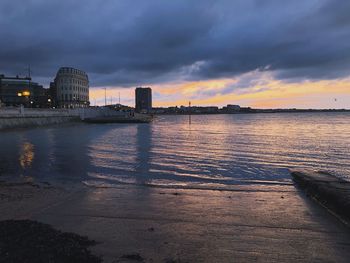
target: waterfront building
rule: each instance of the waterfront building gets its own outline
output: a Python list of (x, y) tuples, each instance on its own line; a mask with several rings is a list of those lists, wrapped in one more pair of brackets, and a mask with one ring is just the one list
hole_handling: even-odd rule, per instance
[(137, 87), (135, 90), (135, 108), (136, 112), (141, 112), (146, 113), (151, 112), (152, 108), (152, 91), (150, 87)]
[(3, 106), (18, 106), (22, 105), (25, 107), (48, 107), (50, 102), (50, 96), (48, 90), (43, 88), (43, 86), (37, 83), (32, 81), (31, 77), (21, 77), (17, 76), (13, 77), (8, 77), (4, 75), (0, 75), (0, 101)]
[(54, 80), (55, 81), (50, 83), (50, 90), (53, 95), (54, 99), (54, 103), (56, 107), (66, 108), (89, 107), (89, 81), (88, 76), (85, 72), (78, 69), (73, 68), (69, 67), (61, 67), (58, 71)]
[(179, 113), (188, 114), (188, 113), (203, 114), (210, 114), (219, 113), (219, 108), (216, 106), (180, 106)]
[(226, 112), (230, 113), (231, 112), (238, 112), (242, 109), (241, 108), (239, 105), (235, 105), (229, 104), (227, 106), (223, 107), (223, 111)]
[(227, 107), (228, 111), (229, 110), (239, 111), (241, 107), (238, 105), (234, 105), (228, 104)]

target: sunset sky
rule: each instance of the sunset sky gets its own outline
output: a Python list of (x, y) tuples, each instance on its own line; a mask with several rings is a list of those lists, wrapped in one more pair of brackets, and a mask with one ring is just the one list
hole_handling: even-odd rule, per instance
[(189, 100), (194, 105), (216, 105), (237, 104), (259, 108), (350, 108), (350, 1), (336, 0), (298, 0), (292, 1), (262, 0), (179, 0), (175, 1), (153, 0), (144, 1), (110, 0), (99, 1), (37, 0), (0, 0), (0, 73), (12, 75), (24, 75), (30, 63), (33, 79), (47, 87), (60, 66), (71, 66), (86, 71), (90, 79), (90, 100), (92, 105), (104, 105), (104, 88), (106, 88), (108, 100), (116, 103), (120, 94), (122, 104), (134, 106), (134, 87), (139, 86), (152, 86), (154, 106), (187, 105)]

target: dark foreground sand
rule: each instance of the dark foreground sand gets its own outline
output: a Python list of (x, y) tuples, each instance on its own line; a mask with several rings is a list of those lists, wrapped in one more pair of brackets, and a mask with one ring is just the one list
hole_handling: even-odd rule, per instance
[(198, 190), (190, 189), (172, 189), (125, 185), (115, 188), (92, 188), (80, 186), (57, 186), (29, 184), (16, 184), (0, 183), (0, 220), (17, 219), (28, 219), (52, 225), (57, 230), (79, 234), (97, 242), (91, 249), (92, 253), (103, 258), (105, 262), (349, 262), (350, 254), (350, 233), (348, 228), (322, 208), (304, 196), (294, 185), (270, 186), (238, 186), (229, 191)]

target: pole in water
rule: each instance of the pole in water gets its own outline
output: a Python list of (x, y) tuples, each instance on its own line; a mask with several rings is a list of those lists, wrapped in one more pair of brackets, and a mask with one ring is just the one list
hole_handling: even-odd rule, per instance
[(107, 105), (107, 101), (106, 92), (106, 88), (104, 88), (105, 90), (105, 107)]
[(191, 103), (189, 100), (189, 124), (191, 124)]

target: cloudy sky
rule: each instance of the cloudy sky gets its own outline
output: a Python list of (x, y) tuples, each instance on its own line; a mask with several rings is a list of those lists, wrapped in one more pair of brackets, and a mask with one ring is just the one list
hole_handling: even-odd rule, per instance
[(86, 71), (90, 79), (92, 105), (104, 102), (104, 90), (106, 86), (108, 95), (116, 103), (119, 92), (123, 104), (133, 105), (133, 90), (135, 86), (151, 86), (153, 90), (154, 104), (160, 106), (187, 104), (190, 99), (195, 105), (217, 105), (234, 104), (265, 108), (276, 107), (323, 108), (350, 108), (350, 0), (295, 0), (291, 1), (271, 0), (180, 0), (173, 1), (159, 0), (105, 0), (101, 1), (93, 0), (76, 1), (70, 0), (0, 0), (0, 73), (24, 75), (30, 63), (34, 80), (48, 86), (60, 66), (72, 66)]

